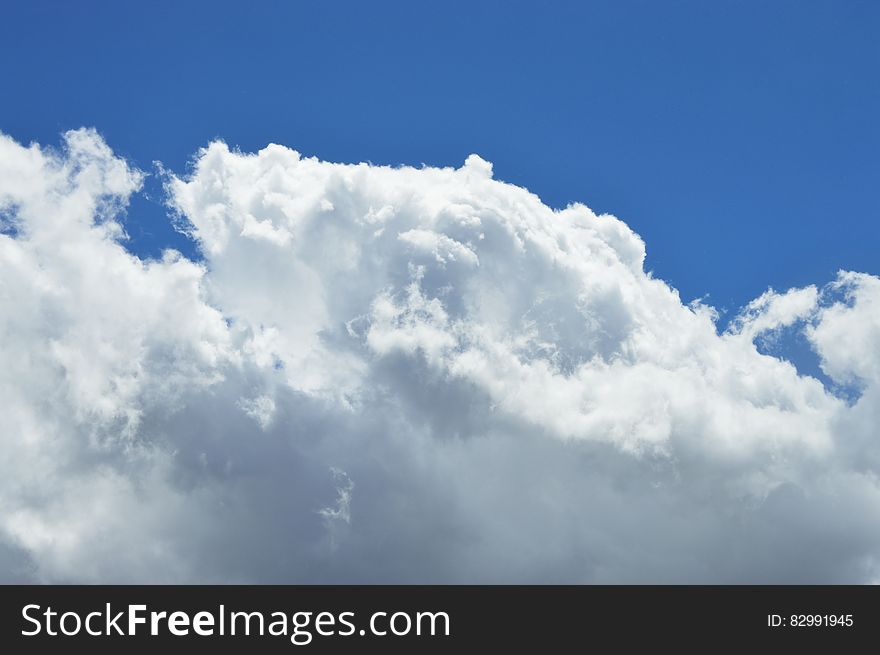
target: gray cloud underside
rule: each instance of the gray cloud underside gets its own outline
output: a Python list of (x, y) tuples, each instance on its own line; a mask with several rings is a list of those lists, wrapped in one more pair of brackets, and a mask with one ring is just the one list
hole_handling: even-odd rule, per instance
[[(492, 179), (491, 165), (473, 155), (459, 168), (395, 168), (322, 162), (274, 144), (255, 154), (238, 154), (217, 141), (198, 153), (190, 175), (166, 178), (170, 210), (205, 255), (199, 263), (170, 251), (159, 261), (142, 260), (125, 250), (124, 208), (144, 176), (114, 154), (93, 130), (67, 132), (58, 151), (0, 136), (0, 575), (6, 582), (870, 582), (880, 580), (880, 447), (880, 278), (846, 271), (826, 286), (764, 293), (719, 334), (712, 306), (682, 303), (676, 291), (644, 271), (644, 242), (621, 221), (577, 205), (555, 211), (527, 191)], [(787, 329), (804, 333), (831, 384), (803, 375), (784, 359), (761, 354), (755, 344)], [(836, 394), (855, 388), (855, 400)]]

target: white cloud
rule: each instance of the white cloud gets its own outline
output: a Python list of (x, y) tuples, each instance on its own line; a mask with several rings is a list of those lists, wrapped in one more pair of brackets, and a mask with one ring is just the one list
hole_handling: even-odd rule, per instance
[(733, 323), (729, 331), (738, 334), (751, 341), (762, 334), (790, 326), (796, 322), (810, 317), (816, 310), (819, 294), (816, 286), (809, 286), (801, 289), (791, 289), (784, 294), (780, 294), (771, 289), (749, 303)]
[(822, 309), (815, 324), (808, 329), (807, 333), (822, 361), (822, 368), (830, 376), (841, 383), (858, 382), (875, 387), (880, 383), (880, 278), (863, 274), (842, 271), (830, 290), (844, 293), (844, 301), (834, 303)]
[[(880, 456), (872, 434), (880, 413), (880, 279), (844, 272), (831, 287), (765, 293), (719, 335), (712, 307), (683, 305), (676, 291), (643, 271), (644, 242), (622, 222), (577, 204), (555, 212), (526, 190), (492, 179), (492, 165), (473, 155), (461, 168), (401, 168), (326, 163), (274, 144), (255, 154), (236, 153), (217, 141), (199, 153), (191, 176), (167, 180), (170, 202), (205, 254), (203, 265), (170, 252), (160, 261), (144, 261), (126, 252), (120, 211), (143, 177), (116, 157), (92, 130), (68, 133), (61, 153), (0, 138), (0, 330), (0, 391), (5, 401), (0, 420), (0, 570), (11, 579), (75, 581), (541, 581), (552, 582), (859, 581), (876, 579), (880, 542)], [(784, 360), (758, 353), (754, 339), (801, 324), (825, 371), (835, 381), (860, 384), (859, 401), (848, 404)]]

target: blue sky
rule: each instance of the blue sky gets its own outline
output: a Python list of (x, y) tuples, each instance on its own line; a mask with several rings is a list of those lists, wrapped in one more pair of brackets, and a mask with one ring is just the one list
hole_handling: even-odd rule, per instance
[[(180, 172), (196, 149), (217, 136), (248, 151), (274, 141), (329, 160), (458, 165), (473, 151), (494, 162), (496, 177), (527, 187), (555, 207), (577, 200), (622, 218), (647, 240), (648, 268), (677, 287), (686, 301), (707, 294), (712, 305), (732, 310), (771, 286), (779, 289), (829, 281), (839, 268), (877, 273), (880, 160), (879, 4), (874, 2), (614, 2), (581, 3), (409, 2), (158, 2), (144, 3), (48, 2), (6, 3), (0, 23), (0, 67), (3, 83), (0, 129), (21, 140), (56, 144), (60, 131), (84, 125), (96, 126), (114, 149), (147, 170), (155, 159)], [(128, 226), (135, 252), (153, 254), (169, 244), (191, 253), (191, 247), (168, 227), (155, 181), (131, 208)]]

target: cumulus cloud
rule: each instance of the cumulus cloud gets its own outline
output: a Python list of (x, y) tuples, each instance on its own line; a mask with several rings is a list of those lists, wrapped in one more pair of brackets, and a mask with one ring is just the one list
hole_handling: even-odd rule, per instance
[[(66, 133), (61, 150), (22, 145), (0, 134), (0, 481), (0, 574), (5, 580), (120, 582), (865, 582), (880, 574), (880, 461), (875, 430), (880, 414), (880, 278), (844, 271), (829, 285), (762, 294), (720, 333), (712, 306), (683, 303), (674, 289), (644, 271), (645, 244), (624, 222), (577, 204), (555, 211), (526, 190), (493, 179), (492, 165), (473, 154), (460, 168), (401, 168), (327, 163), (275, 144), (249, 155), (217, 142), (198, 152), (189, 175), (166, 177), (170, 213), (196, 242), (204, 258), (196, 263), (170, 250), (159, 260), (143, 260), (126, 249), (124, 208), (144, 178), (89, 129)], [(832, 382), (858, 388), (857, 399), (843, 398), (781, 357), (762, 354), (755, 343), (781, 329), (800, 329)]]

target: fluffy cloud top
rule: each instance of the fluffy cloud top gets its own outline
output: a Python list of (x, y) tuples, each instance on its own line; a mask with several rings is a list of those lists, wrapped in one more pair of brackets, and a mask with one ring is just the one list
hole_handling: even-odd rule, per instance
[[(459, 169), (330, 164), (273, 144), (255, 154), (237, 153), (217, 141), (198, 153), (191, 175), (167, 178), (169, 204), (205, 256), (199, 263), (170, 251), (159, 261), (144, 261), (126, 250), (122, 210), (143, 179), (90, 129), (68, 132), (60, 152), (0, 137), (0, 572), (3, 580), (238, 582), (860, 582), (877, 580), (880, 563), (880, 459), (875, 427), (880, 419), (880, 278), (845, 272), (827, 287), (764, 293), (719, 334), (715, 310), (703, 304), (683, 305), (676, 291), (644, 271), (645, 243), (621, 221), (578, 204), (556, 212), (524, 189), (494, 180), (491, 165), (473, 154)], [(783, 359), (761, 354), (754, 342), (782, 329), (802, 330), (831, 381), (859, 389), (856, 401), (845, 401)]]

